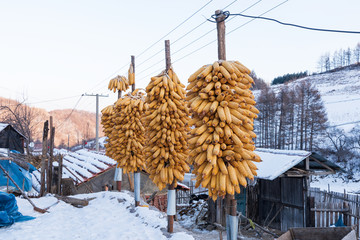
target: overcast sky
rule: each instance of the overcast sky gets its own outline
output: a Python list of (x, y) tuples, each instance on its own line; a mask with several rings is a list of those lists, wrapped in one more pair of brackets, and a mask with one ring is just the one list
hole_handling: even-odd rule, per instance
[[(82, 110), (95, 111), (95, 97), (79, 97), (84, 93), (110, 94), (108, 98), (100, 98), (100, 109), (113, 103), (116, 99), (117, 95), (107, 90), (107, 85), (110, 79), (118, 74), (126, 75), (131, 54), (136, 56), (136, 87), (145, 88), (149, 81), (150, 76), (156, 75), (165, 67), (163, 47), (165, 38), (170, 40), (173, 66), (182, 82), (186, 83), (188, 76), (202, 66), (217, 60), (217, 46), (215, 42), (201, 48), (216, 39), (215, 24), (204, 20), (213, 14), (215, 10), (224, 8), (232, 13), (240, 13), (252, 5), (244, 14), (261, 15), (285, 0), (204, 0), (200, 1), (188, 0), (121, 1), (117, 0), (96, 1), (90, 0), (32, 1), (0, 0), (0, 96), (20, 100), (25, 99), (28, 104), (48, 110), (74, 108)], [(279, 75), (307, 70), (311, 72), (317, 71), (317, 64), (319, 57), (327, 52), (331, 53), (341, 48), (353, 48), (360, 40), (360, 34), (343, 34), (308, 31), (262, 20), (256, 20), (242, 26), (251, 19), (240, 17), (230, 17), (226, 22), (226, 37), (227, 59), (238, 60), (251, 69), (268, 82)], [(360, 31), (360, 23), (359, 18), (360, 0), (289, 0), (264, 15), (282, 21), (313, 27)], [(204, 8), (163, 39), (168, 33), (206, 4)], [(194, 42), (193, 41), (208, 32), (205, 36)]]

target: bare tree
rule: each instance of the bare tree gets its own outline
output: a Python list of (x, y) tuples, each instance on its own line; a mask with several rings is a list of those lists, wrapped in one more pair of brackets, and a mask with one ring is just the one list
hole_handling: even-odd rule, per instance
[(356, 63), (359, 63), (360, 61), (360, 43), (358, 43), (355, 48), (354, 47), (353, 53)]
[(337, 162), (341, 162), (346, 163), (352, 156), (351, 148), (349, 138), (348, 138), (343, 130), (336, 128), (332, 128), (327, 131), (327, 136), (330, 141), (332, 145), (328, 151), (329, 151), (329, 153), (335, 156)]
[(331, 63), (333, 67), (331, 68), (336, 69), (338, 66), (338, 53), (339, 52), (335, 51), (332, 56), (332, 61), (331, 62), (333, 63)]
[(325, 71), (329, 71), (331, 68), (330, 54), (328, 53), (327, 52), (324, 56), (324, 65)]
[(325, 68), (324, 69), (325, 61), (324, 55), (320, 57), (317, 64), (317, 67), (320, 73), (321, 73), (323, 72)]
[(349, 48), (345, 51), (346, 65), (350, 65), (351, 64), (351, 60), (352, 52), (350, 48)]
[(250, 73), (250, 76), (254, 81), (253, 89), (255, 90), (259, 90), (264, 88), (267, 85), (263, 79), (258, 77), (257, 76), (254, 70)]
[(0, 103), (0, 121), (10, 124), (22, 133), (26, 137), (26, 141), (27, 151), (29, 154), (29, 144), (33, 139), (37, 123), (34, 121), (37, 116), (37, 114), (32, 108), (25, 104), (25, 99), (23, 102), (19, 102), (14, 104), (9, 101)]

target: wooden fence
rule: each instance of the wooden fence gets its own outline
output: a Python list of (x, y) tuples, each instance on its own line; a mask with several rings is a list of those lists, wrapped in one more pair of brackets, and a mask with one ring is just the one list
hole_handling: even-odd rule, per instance
[(354, 226), (358, 236), (359, 236), (360, 224), (360, 195), (344, 193), (322, 191), (316, 188), (312, 188), (309, 190), (310, 202), (310, 224), (315, 227), (328, 227), (335, 224), (341, 217), (345, 226)]

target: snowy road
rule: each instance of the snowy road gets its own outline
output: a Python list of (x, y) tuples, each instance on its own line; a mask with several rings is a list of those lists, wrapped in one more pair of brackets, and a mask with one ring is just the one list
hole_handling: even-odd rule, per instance
[[(16, 223), (7, 228), (0, 228), (0, 239), (15, 240), (59, 239), (60, 240), (84, 239), (129, 240), (151, 239), (156, 240), (168, 239), (163, 234), (161, 228), (167, 228), (167, 223), (166, 216), (156, 210), (151, 210), (146, 207), (133, 208), (130, 204), (134, 201), (132, 197), (126, 193), (112, 192), (102, 192), (98, 193), (77, 195), (76, 197), (83, 198), (97, 197), (90, 201), (89, 205), (83, 208), (76, 208), (61, 201), (56, 205), (50, 208), (48, 213), (43, 214), (33, 211), (32, 207), (25, 199), (17, 198), (19, 210), (22, 214), (36, 217), (36, 219), (29, 221)], [(45, 208), (57, 202), (57, 198), (50, 196), (37, 199), (32, 199), (39, 208)], [(170, 240), (193, 240), (193, 237), (183, 232), (177, 232), (173, 233)]]

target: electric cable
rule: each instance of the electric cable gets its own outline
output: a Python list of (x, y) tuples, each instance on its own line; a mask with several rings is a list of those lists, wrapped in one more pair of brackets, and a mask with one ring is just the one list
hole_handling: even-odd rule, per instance
[[(211, 30), (202, 35), (189, 43), (181, 48), (172, 53), (172, 56), (176, 55), (179, 52), (186, 48), (215, 30), (217, 29), (215, 28)], [(206, 20), (200, 24), (186, 33), (182, 36), (173, 42), (171, 45), (175, 44), (178, 40), (182, 39), (182, 38), (190, 33), (208, 21)], [(163, 59), (155, 63), (146, 69), (142, 70), (139, 74), (140, 74), (164, 61), (164, 57)], [(248, 10), (256, 5), (262, 1), (263, 0), (258, 0), (258, 1), (248, 7), (241, 12), (244, 12)], [(225, 7), (222, 9), (224, 9), (230, 6), (236, 2), (238, 0), (235, 0)], [(164, 49), (161, 50), (149, 58), (147, 60), (164, 51)], [(210, 43), (207, 44), (199, 49), (197, 50), (200, 50), (205, 47), (216, 41), (217, 40), (215, 40)], [(189, 54), (179, 59), (178, 60), (173, 62), (174, 63), (192, 54)], [(234, 17), (229, 20), (229, 21), (236, 17), (235, 15)]]
[(135, 56), (137, 57), (140, 57), (142, 55), (150, 49), (159, 42), (169, 35), (190, 19), (196, 14), (204, 8), (214, 0), (211, 0), (208, 2), (199, 9), (196, 11), (182, 22), (173, 29), (158, 40), (143, 51), (139, 54)]
[(82, 94), (71, 111), (69, 115), (65, 118), (65, 120), (58, 125), (57, 127), (59, 130), (61, 126), (69, 119), (76, 108), (80, 101), (84, 95)]
[(240, 13), (237, 14), (223, 13), (227, 16), (238, 16), (255, 19), (259, 19), (271, 21), (284, 25), (289, 26), (300, 28), (308, 30), (319, 31), (337, 33), (341, 33), (356, 34), (360, 34), (360, 31), (339, 30), (331, 29), (317, 28), (304, 26), (296, 24), (283, 22), (276, 19), (258, 16), (245, 15)]
[[(284, 1), (272, 8), (257, 16), (260, 17), (273, 10), (279, 7), (289, 1), (290, 0), (286, 0)], [(237, 30), (253, 21), (257, 19), (252, 19), (236, 28), (232, 30), (225, 35), (227, 35)]]
[[(204, 45), (198, 48), (182, 57), (174, 61), (173, 63), (175, 63), (197, 52), (213, 43), (217, 41), (217, 39), (215, 39)], [(270, 9), (263, 13), (258, 16), (261, 16), (275, 9), (290, 0), (287, 0), (283, 2)], [(227, 35), (242, 27), (255, 20), (256, 19), (253, 19), (249, 21), (234, 29), (227, 33), (225, 34)]]
[[(170, 43), (172, 45), (176, 43), (194, 31), (207, 22), (207, 19), (201, 23), (184, 34), (180, 37)], [(142, 65), (149, 60), (163, 52), (164, 52), (164, 49), (161, 49), (161, 50), (157, 52), (148, 58), (138, 64), (137, 65), (137, 66), (141, 66)], [(239, 0), (235, 0), (223, 8), (224, 9), (232, 5)], [(259, 0), (258, 2), (254, 4), (254, 5), (261, 1), (263, 0)]]

